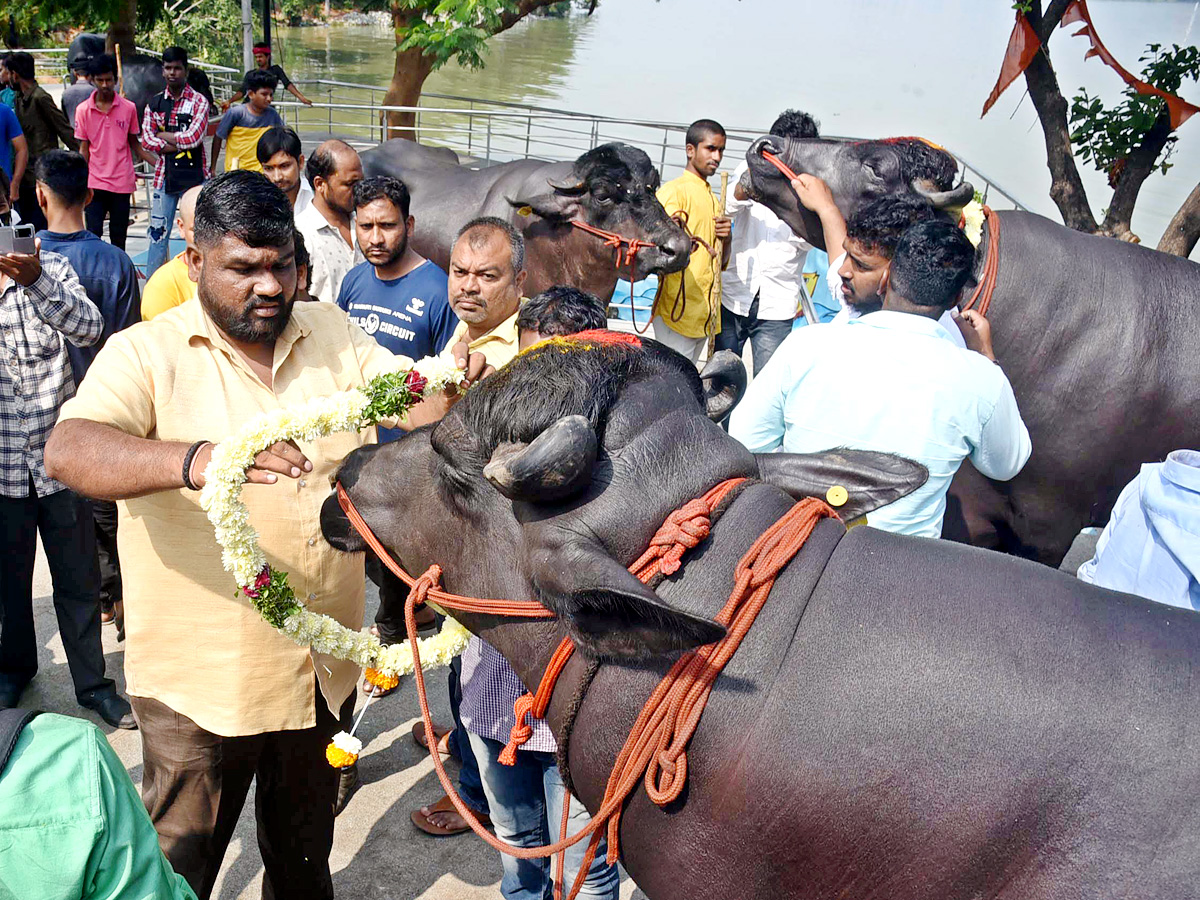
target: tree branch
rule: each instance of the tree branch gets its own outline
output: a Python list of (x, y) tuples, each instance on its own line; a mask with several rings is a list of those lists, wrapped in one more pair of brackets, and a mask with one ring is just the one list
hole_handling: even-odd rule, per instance
[(1098, 226), (1089, 204), (1086, 192), (1073, 155), (1067, 118), (1068, 104), (1063, 95), (1049, 57), (1047, 42), (1063, 16), (1071, 0), (1053, 0), (1042, 14), (1040, 0), (1036, 0), (1027, 16), (1043, 45), (1025, 71), (1026, 83), (1044, 133), (1048, 167), (1052, 176), (1050, 194), (1068, 227), (1081, 231), (1095, 233)]
[(1135, 239), (1130, 229), (1132, 215), (1141, 187), (1146, 179), (1155, 169), (1155, 164), (1172, 136), (1169, 112), (1164, 102), (1161, 112), (1139, 146), (1128, 156), (1118, 175), (1114, 193), (1102, 226), (1103, 233), (1125, 240)]
[(493, 34), (499, 33), (508, 29), (535, 10), (552, 5), (560, 0), (519, 0), (515, 9), (502, 14), (500, 18), (500, 27)]
[(1200, 184), (1196, 185), (1172, 219), (1157, 246), (1157, 250), (1188, 258), (1200, 238)]

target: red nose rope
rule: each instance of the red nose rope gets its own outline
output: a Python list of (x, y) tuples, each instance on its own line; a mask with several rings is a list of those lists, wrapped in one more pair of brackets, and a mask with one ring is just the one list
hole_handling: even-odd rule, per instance
[[(969, 301), (962, 307), (963, 311), (972, 309), (978, 301), (978, 313), (986, 318), (998, 278), (1000, 219), (989, 206), (984, 205), (983, 209), (985, 220), (988, 226), (988, 238), (987, 253), (981, 278)], [(769, 151), (761, 150), (761, 156), (777, 169), (791, 182), (799, 177), (790, 167), (777, 156)], [(960, 218), (959, 227), (964, 224)], [(932, 146), (938, 146), (926, 141)]]
[[(567, 836), (570, 804), (564, 802), (559, 841), (541, 847), (513, 848), (488, 832), (463, 802), (445, 771), (434, 741), (429, 742), (430, 755), (439, 780), (454, 807), (477, 835), (498, 851), (523, 860), (556, 856), (555, 899), (561, 900), (566, 849), (590, 835), (588, 847), (567, 900), (576, 900), (604, 833), (608, 839), (607, 863), (612, 864), (619, 860), (619, 827), (623, 806), (641, 780), (651, 801), (662, 807), (679, 798), (687, 778), (687, 748), (718, 676), (740, 645), (770, 593), (777, 576), (802, 547), (820, 519), (838, 515), (825, 502), (811, 497), (799, 502), (759, 536), (737, 564), (733, 592), (715, 620), (727, 628), (723, 639), (684, 654), (657, 686), (640, 713), (611, 771), (602, 802), (590, 824), (571, 837)], [(448, 608), (500, 615), (547, 618), (554, 614), (534, 602), (469, 598), (447, 593), (437, 587), (442, 570), (435, 564), (415, 580), (397, 563), (367, 525), (340, 482), (337, 486), (338, 501), (354, 528), (390, 570), (412, 589), (405, 605), (405, 622), (413, 658), (419, 703), (426, 734), (434, 733), (418, 651), (415, 608), (427, 600)], [(729, 492), (746, 480), (738, 478), (725, 481), (670, 515), (630, 571), (643, 582), (679, 571), (683, 555), (709, 536), (713, 512)], [(544, 716), (556, 682), (575, 645), (566, 637), (556, 650), (534, 696), (517, 700), (517, 721), (506, 754), (528, 738), (526, 715)]]

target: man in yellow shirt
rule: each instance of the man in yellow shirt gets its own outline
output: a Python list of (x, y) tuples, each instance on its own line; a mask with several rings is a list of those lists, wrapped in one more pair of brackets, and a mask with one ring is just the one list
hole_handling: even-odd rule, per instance
[[(143, 797), (167, 858), (203, 900), (208, 898), (253, 779), (264, 869), (263, 896), (328, 900), (334, 896), (329, 866), (338, 773), (324, 761), (325, 746), (352, 707), (358, 666), (314, 653), (272, 628), (238, 593), (197, 495), (216, 440), (224, 439), (257, 415), (358, 386), (396, 365), (397, 358), (358, 328), (334, 304), (296, 303), (292, 210), (285, 196), (261, 174), (237, 170), (217, 176), (202, 189), (196, 204), (194, 242), (186, 254), (199, 299), (113, 335), (97, 358), (75, 397), (64, 406), (46, 449), (46, 466), (53, 476), (88, 496), (120, 501), (127, 634), (125, 672), (143, 744)], [(311, 442), (274, 444), (249, 467), (243, 497), (271, 565), (285, 571), (306, 607), (357, 630), (363, 622), (363, 558), (337, 552), (322, 539), (319, 511), (343, 457), (374, 437), (369, 433), (337, 434)], [(420, 403), (398, 427), (409, 428), (441, 418), (449, 401), (441, 398)], [(465, 381), (484, 373), (481, 355), (462, 359)]]
[[(151, 275), (144, 288), (141, 303), (141, 319), (147, 321), (167, 310), (180, 305), (196, 295), (196, 286), (189, 276), (185, 250), (160, 267)], [(188, 248), (193, 246), (193, 234), (195, 205), (202, 186), (194, 186), (186, 191), (179, 200), (176, 222)]]
[(726, 144), (726, 132), (720, 124), (710, 119), (700, 119), (690, 125), (685, 136), (687, 165), (681, 176), (662, 185), (656, 195), (669, 216), (679, 216), (685, 228), (698, 242), (686, 270), (662, 277), (655, 304), (653, 320), (655, 339), (686, 356), (694, 362), (698, 360), (708, 337), (720, 332), (721, 285), (720, 273), (729, 254), (731, 229), (729, 217), (717, 215), (718, 201), (708, 182), (720, 166)]

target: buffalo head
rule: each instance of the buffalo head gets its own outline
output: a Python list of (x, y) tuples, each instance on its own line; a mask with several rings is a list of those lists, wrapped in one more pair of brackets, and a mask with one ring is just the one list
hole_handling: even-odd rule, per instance
[[(795, 495), (824, 493), (832, 484), (846, 485), (852, 499), (841, 511), (849, 518), (903, 495), (925, 482), (924, 467), (881, 454), (846, 451), (808, 455), (770, 454), (760, 460), (706, 416), (706, 389), (686, 359), (652, 341), (632, 343), (563, 338), (535, 346), (475, 388), (439, 424), (417, 430), (395, 442), (356, 450), (344, 463), (338, 477), (370, 526), (408, 572), (419, 573), (438, 562), (446, 589), (463, 595), (539, 601), (557, 614), (581, 648), (599, 658), (642, 658), (681, 651), (719, 638), (723, 628), (713, 621), (672, 608), (626, 570), (670, 513), (725, 478), (744, 476), (776, 482)], [(322, 509), (322, 528), (331, 545), (350, 552), (365, 548), (332, 495)], [(486, 631), (488, 623), (466, 616), (469, 628)], [(722, 391), (714, 385), (708, 392), (715, 399)]]
[(539, 216), (551, 223), (561, 224), (577, 219), (599, 229), (616, 233), (627, 239), (648, 242), (651, 246), (640, 248), (634, 261), (634, 280), (640, 279), (652, 272), (668, 273), (685, 269), (691, 254), (690, 238), (683, 228), (667, 216), (655, 193), (660, 185), (660, 176), (645, 152), (624, 144), (610, 143), (589, 150), (568, 167), (563, 163), (562, 175), (546, 179), (544, 192), (506, 198), (520, 213)]
[(852, 142), (817, 139), (788, 139), (769, 135), (755, 140), (746, 154), (748, 169), (742, 185), (752, 197), (768, 206), (800, 236), (836, 256), (841, 248), (825, 248), (823, 231), (816, 216), (800, 204), (785, 176), (761, 154), (766, 150), (778, 157), (796, 173), (816, 175), (828, 185), (843, 216), (847, 218), (861, 205), (880, 196), (897, 193), (914, 193), (926, 198), (937, 208), (955, 213), (973, 199), (974, 188), (965, 180), (956, 186), (957, 164), (952, 154), (919, 138), (910, 137)]

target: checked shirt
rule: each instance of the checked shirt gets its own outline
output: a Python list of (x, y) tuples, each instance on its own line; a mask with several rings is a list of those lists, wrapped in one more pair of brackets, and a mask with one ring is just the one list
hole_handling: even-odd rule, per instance
[(155, 167), (152, 188), (160, 190), (164, 187), (166, 163), (164, 151), (168, 145), (156, 135), (166, 127), (174, 128), (177, 124), (177, 117), (182, 114), (191, 114), (191, 121), (186, 130), (176, 132), (177, 147), (182, 150), (198, 148), (205, 179), (210, 175), (203, 144), (208, 122), (210, 106), (206, 98), (186, 84), (179, 100), (174, 100), (168, 91), (163, 93), (173, 102), (170, 115), (152, 111), (152, 103), (147, 103), (143, 116), (141, 142), (143, 147), (159, 154)]
[[(513, 704), (527, 690), (509, 663), (494, 647), (477, 637), (472, 637), (462, 655), (462, 696), (460, 712), (464, 727), (475, 734), (507, 744), (515, 720)], [(545, 720), (529, 716), (528, 721), (532, 729), (532, 736), (520, 749), (555, 753), (557, 747), (553, 734)]]
[(39, 497), (63, 490), (64, 486), (46, 476), (43, 460), (43, 448), (63, 403), (74, 394), (76, 387), (64, 338), (76, 346), (88, 346), (100, 341), (104, 323), (101, 313), (89, 299), (66, 257), (47, 251), (40, 254), (42, 273), (32, 286), (24, 287), (9, 278), (0, 297), (0, 497), (27, 498), (30, 472)]

